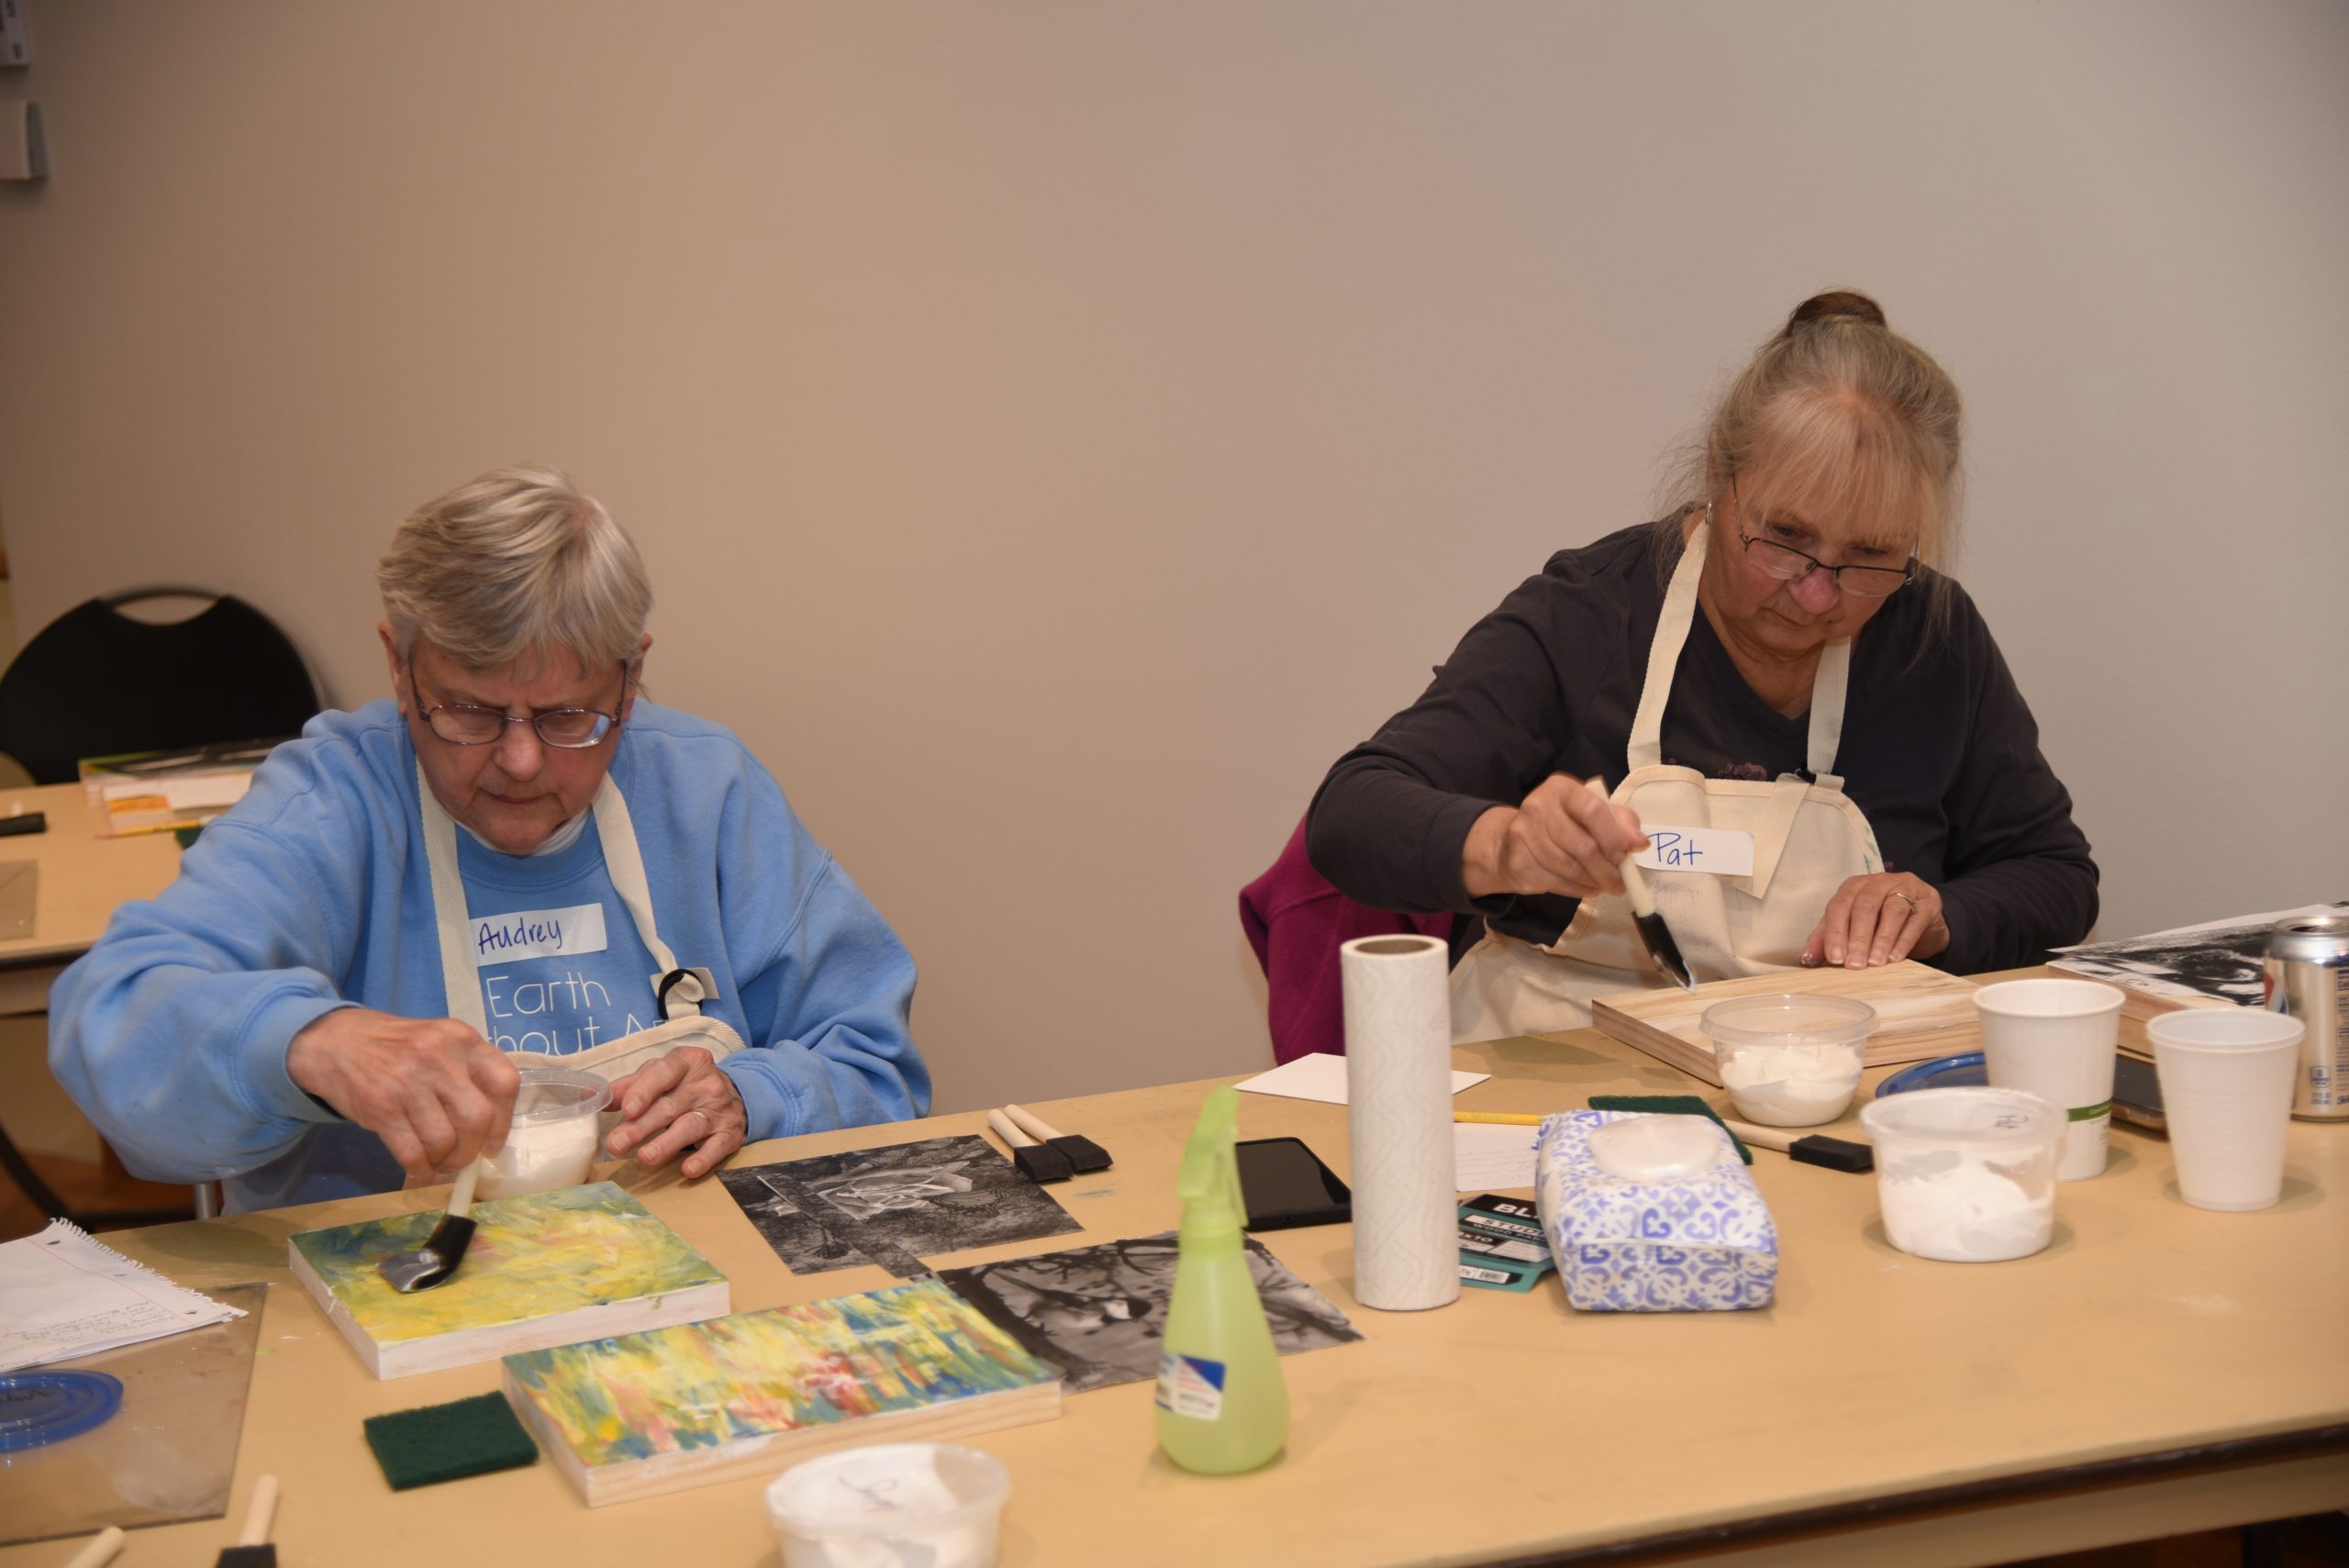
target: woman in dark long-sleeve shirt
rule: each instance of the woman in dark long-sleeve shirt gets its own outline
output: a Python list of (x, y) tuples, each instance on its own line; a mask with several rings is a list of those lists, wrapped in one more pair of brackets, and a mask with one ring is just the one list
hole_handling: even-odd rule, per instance
[(1469, 632), (1420, 699), (1334, 765), (1309, 813), (1308, 847), (1316, 869), (1351, 897), (1386, 908), (1478, 915), (1486, 929), (1454, 973), (1455, 1031), (1464, 1038), (1584, 1022), (1588, 995), (1656, 981), (1628, 933), (1619, 863), (1651, 840), (1754, 858), (1751, 871), (1650, 870), (1657, 900), (1701, 979), (1820, 962), (1862, 967), (1912, 956), (1960, 973), (2022, 964), (2087, 934), (2096, 913), (2096, 868), (2006, 663), (1970, 598), (1926, 562), (1947, 555), (1956, 470), (1957, 394), (1930, 358), (1887, 330), (1871, 301), (1845, 293), (1807, 302), (1724, 399), (1686, 502), (1664, 518), (1559, 554)]

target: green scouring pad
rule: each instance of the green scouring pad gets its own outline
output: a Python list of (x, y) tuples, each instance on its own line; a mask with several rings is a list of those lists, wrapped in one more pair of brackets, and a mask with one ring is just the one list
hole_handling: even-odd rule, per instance
[(368, 1418), (363, 1423), (366, 1437), (392, 1489), (399, 1490), (531, 1464), (538, 1459), (538, 1449), (502, 1396), (493, 1393), (457, 1401)]
[(1721, 1118), (1698, 1095), (1593, 1095), (1589, 1103), (1592, 1109), (1639, 1113), (1702, 1115), (1713, 1120), (1730, 1134), (1732, 1142), (1744, 1163), (1752, 1165), (1752, 1152), (1723, 1122)]

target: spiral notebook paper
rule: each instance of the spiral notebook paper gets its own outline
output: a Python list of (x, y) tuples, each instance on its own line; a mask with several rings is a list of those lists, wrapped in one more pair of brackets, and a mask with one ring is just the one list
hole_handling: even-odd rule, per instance
[(49, 1363), (205, 1327), (243, 1315), (240, 1310), (186, 1289), (100, 1243), (70, 1221), (58, 1219), (38, 1235), (0, 1244), (0, 1373)]

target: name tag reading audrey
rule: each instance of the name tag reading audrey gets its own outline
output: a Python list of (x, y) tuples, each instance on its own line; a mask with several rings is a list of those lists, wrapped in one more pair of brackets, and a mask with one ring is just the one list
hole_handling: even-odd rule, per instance
[(1753, 871), (1754, 840), (1750, 832), (1708, 828), (1667, 826), (1642, 823), (1642, 828), (1651, 841), (1651, 847), (1634, 856), (1634, 863), (1651, 870), (1690, 871), (1727, 876), (1751, 876)]
[(607, 946), (604, 907), (597, 903), (562, 908), (516, 912), (491, 917), (474, 917), (471, 921), (471, 938), (476, 967), (527, 959), (604, 952)]

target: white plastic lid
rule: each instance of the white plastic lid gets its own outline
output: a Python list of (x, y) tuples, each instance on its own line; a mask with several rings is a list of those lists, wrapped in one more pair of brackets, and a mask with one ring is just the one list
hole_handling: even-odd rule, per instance
[(512, 1119), (517, 1123), (547, 1123), (600, 1112), (610, 1100), (610, 1084), (599, 1075), (580, 1070), (553, 1067), (521, 1068)]
[(1628, 1180), (1662, 1180), (1699, 1174), (1715, 1167), (1730, 1151), (1726, 1140), (1707, 1118), (1684, 1114), (1635, 1115), (1602, 1124), (1588, 1134), (1587, 1146), (1594, 1162), (1609, 1174)]
[(1850, 998), (1820, 994), (1780, 993), (1734, 998), (1708, 1006), (1700, 1017), (1701, 1032), (1720, 1045), (1810, 1045), (1859, 1043), (1875, 1029), (1877, 1015), (1872, 1006)]
[(804, 1537), (846, 1536), (892, 1538), (981, 1522), (1001, 1507), (1008, 1492), (1008, 1472), (999, 1460), (981, 1451), (955, 1444), (907, 1443), (860, 1446), (808, 1461), (783, 1473), (767, 1489), (768, 1509), (775, 1528)]
[(1860, 1124), (1874, 1140), (1888, 1139), (1953, 1150), (2012, 1150), (2050, 1143), (2063, 1136), (2066, 1112), (2039, 1095), (2010, 1088), (1961, 1086), (1916, 1090), (1871, 1100), (1861, 1107)]

